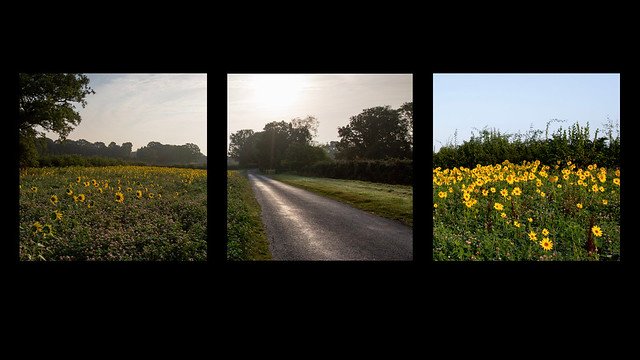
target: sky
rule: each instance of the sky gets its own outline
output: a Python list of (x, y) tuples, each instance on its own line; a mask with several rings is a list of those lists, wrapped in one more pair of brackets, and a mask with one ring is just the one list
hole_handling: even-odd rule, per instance
[(474, 127), (481, 130), (485, 127), (498, 129), (503, 133), (527, 133), (532, 123), (534, 129), (545, 130), (547, 122), (552, 119), (567, 120), (562, 123), (553, 123), (549, 130), (550, 134), (561, 126), (565, 129), (577, 122), (582, 126), (589, 122), (592, 137), (596, 128), (604, 129), (607, 118), (619, 124), (620, 116), (620, 74), (433, 74), (433, 149), (437, 152), (442, 145), (454, 142), (454, 132), (458, 129), (457, 140), (458, 146), (465, 140), (469, 140)]
[[(197, 144), (203, 154), (207, 155), (207, 74), (86, 74), (90, 80), (89, 86), (96, 92), (86, 96), (87, 107), (75, 106), (82, 118), (81, 123), (69, 134), (68, 139), (75, 140), (84, 139), (90, 142), (102, 142), (106, 145), (113, 141), (118, 145), (131, 141), (134, 151), (154, 140), (163, 144), (181, 145), (192, 143)], [(47, 137), (57, 141), (58, 134), (46, 132)]]
[(289, 121), (297, 117), (303, 118), (310, 114), (319, 120), (318, 133), (314, 141), (323, 144), (333, 140), (339, 140), (337, 127), (347, 125), (351, 116), (357, 115), (367, 108), (389, 105), (393, 108), (398, 108), (404, 103), (413, 101), (412, 74), (228, 74), (228, 98), (227, 143), (231, 134), (243, 129), (250, 129), (261, 132), (266, 124), (273, 121)]

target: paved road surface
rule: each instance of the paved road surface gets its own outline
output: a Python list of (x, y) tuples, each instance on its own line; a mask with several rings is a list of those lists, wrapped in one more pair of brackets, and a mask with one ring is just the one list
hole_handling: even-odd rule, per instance
[(373, 215), (350, 206), (280, 182), (250, 171), (248, 175), (257, 199), (262, 208), (262, 217), (270, 244), (270, 250), (274, 260), (412, 260), (413, 255), (412, 236), (412, 228), (397, 222)]

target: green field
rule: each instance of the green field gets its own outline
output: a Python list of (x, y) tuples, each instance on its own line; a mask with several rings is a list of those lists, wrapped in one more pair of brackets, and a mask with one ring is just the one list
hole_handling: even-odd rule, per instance
[(241, 171), (227, 171), (227, 259), (232, 260), (262, 260), (271, 259), (271, 255), (269, 251), (267, 237), (261, 219), (261, 209), (259, 204), (255, 198), (245, 170)]
[(514, 260), (536, 261), (556, 260), (567, 261), (590, 260), (619, 260), (621, 256), (620, 237), (620, 170), (616, 168), (607, 168), (592, 164), (585, 167), (578, 167), (570, 161), (563, 165), (560, 161), (546, 165), (539, 161), (516, 164), (505, 161), (500, 164), (483, 166), (479, 165), (473, 168), (457, 167), (450, 169), (434, 168), (433, 173), (433, 260), (445, 260), (495, 261)]
[(129, 166), (99, 167), (30, 168), (20, 172), (19, 224), (20, 260), (48, 260), (183, 261), (207, 261), (207, 170)]
[(361, 181), (297, 176), (288, 174), (278, 174), (269, 176), (276, 180), (343, 202), (360, 209), (383, 217), (402, 222), (408, 226), (413, 226), (413, 186), (399, 185), (394, 185)]

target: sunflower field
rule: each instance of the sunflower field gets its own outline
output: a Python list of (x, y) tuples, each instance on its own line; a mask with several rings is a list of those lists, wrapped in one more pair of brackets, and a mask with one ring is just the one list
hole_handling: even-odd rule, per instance
[(207, 255), (207, 170), (133, 166), (99, 167), (30, 168), (20, 171), (19, 200), (19, 260), (48, 261), (52, 260), (147, 261), (206, 261)]
[(571, 162), (543, 165), (539, 161), (516, 164), (505, 161), (500, 164), (484, 166), (478, 165), (474, 168), (456, 167), (452, 169), (433, 168), (433, 259), (437, 261), (466, 260), (490, 261), (511, 260), (561, 260), (565, 261), (588, 260), (620, 260), (620, 170), (601, 167), (594, 163), (582, 168)]

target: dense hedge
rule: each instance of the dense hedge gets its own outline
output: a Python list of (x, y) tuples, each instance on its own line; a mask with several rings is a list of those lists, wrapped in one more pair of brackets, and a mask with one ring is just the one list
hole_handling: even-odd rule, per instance
[(85, 166), (89, 167), (96, 166), (106, 166), (129, 165), (145, 165), (140, 162), (127, 161), (120, 159), (91, 156), (92, 157), (77, 155), (52, 155), (50, 156), (43, 156), (38, 159), (37, 166), (42, 167), (55, 167), (78, 166)]
[(321, 161), (306, 167), (299, 171), (300, 175), (344, 179), (350, 179), (392, 184), (403, 184), (410, 185), (413, 181), (413, 164), (412, 160), (405, 160), (391, 159), (389, 160), (357, 160)]
[(598, 129), (591, 139), (588, 123), (585, 128), (575, 124), (567, 130), (560, 129), (550, 136), (547, 129), (547, 135), (542, 139), (542, 130), (531, 130), (526, 136), (518, 135), (502, 134), (498, 131), (482, 130), (479, 136), (474, 136), (469, 140), (458, 146), (448, 144), (433, 154), (433, 167), (451, 168), (460, 166), (469, 167), (474, 167), (478, 164), (485, 165), (496, 164), (508, 160), (513, 163), (519, 163), (526, 160), (530, 161), (539, 160), (544, 164), (550, 164), (559, 161), (571, 161), (579, 165), (597, 164), (606, 167), (618, 166), (620, 157), (620, 136), (613, 137), (611, 132), (605, 137), (598, 137)]

